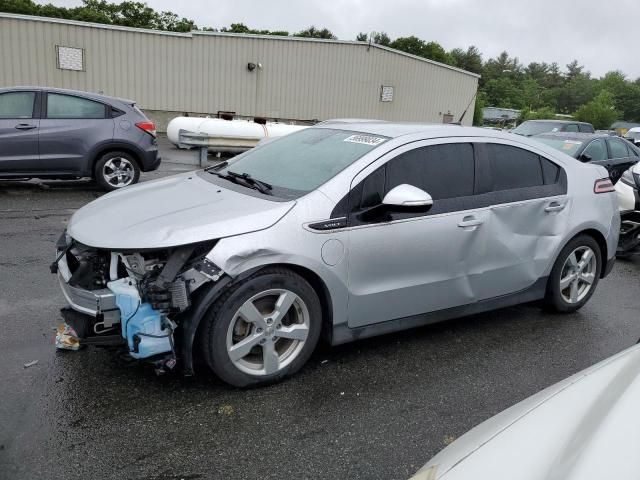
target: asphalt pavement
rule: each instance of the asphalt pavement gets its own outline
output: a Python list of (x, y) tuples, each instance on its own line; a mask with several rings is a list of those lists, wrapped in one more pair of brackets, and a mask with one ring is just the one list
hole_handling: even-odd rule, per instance
[[(405, 479), (451, 441), (490, 416), (540, 390), (635, 343), (640, 336), (640, 259), (619, 261), (611, 276), (600, 283), (591, 301), (580, 312), (566, 316), (546, 313), (536, 305), (524, 305), (332, 348), (322, 344), (304, 369), (285, 383), (252, 390), (232, 389), (201, 368), (195, 378), (183, 379), (178, 373), (157, 377), (150, 368), (124, 361), (105, 349), (89, 348), (76, 352), (56, 352), (53, 345), (54, 327), (60, 322), (59, 309), (65, 304), (54, 275), (48, 273), (56, 241), (73, 211), (102, 194), (91, 182), (0, 182), (0, 460), (0, 479), (138, 479), (142, 480), (217, 479)], [(161, 171), (143, 175), (144, 180), (194, 168), (165, 162)], [(163, 153), (166, 161), (194, 153), (168, 150)]]

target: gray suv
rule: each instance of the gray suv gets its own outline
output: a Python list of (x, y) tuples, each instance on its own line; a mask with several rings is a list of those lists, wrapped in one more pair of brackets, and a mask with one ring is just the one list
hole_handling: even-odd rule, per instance
[(19, 87), (0, 90), (0, 178), (94, 178), (103, 189), (115, 190), (137, 182), (141, 171), (155, 170), (160, 164), (157, 148), (155, 125), (138, 109), (133, 101), (79, 91), (34, 87)]

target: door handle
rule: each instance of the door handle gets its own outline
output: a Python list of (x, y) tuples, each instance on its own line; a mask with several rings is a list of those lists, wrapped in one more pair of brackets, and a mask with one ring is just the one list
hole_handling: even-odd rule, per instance
[(16, 129), (21, 130), (29, 130), (37, 128), (37, 126), (36, 125), (28, 124), (19, 124), (15, 126)]
[(546, 207), (545, 208), (545, 212), (549, 213), (556, 212), (563, 210), (565, 208), (565, 204), (561, 204), (558, 202), (552, 202)]
[(458, 227), (462, 228), (469, 227), (476, 227), (481, 225), (484, 223), (483, 221), (478, 219), (474, 216), (465, 216), (462, 221), (458, 223)]

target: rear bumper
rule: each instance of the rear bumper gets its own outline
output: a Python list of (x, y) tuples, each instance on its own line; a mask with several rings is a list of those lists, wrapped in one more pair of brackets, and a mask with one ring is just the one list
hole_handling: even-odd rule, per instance
[(161, 158), (158, 153), (157, 148), (152, 150), (146, 150), (141, 157), (141, 169), (143, 172), (147, 172), (155, 170), (160, 166), (161, 162)]

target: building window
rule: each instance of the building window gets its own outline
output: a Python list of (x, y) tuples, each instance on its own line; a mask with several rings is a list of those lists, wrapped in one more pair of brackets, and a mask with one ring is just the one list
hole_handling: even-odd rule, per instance
[(392, 102), (393, 100), (394, 87), (392, 86), (382, 86), (381, 89), (380, 101), (383, 102)]
[(85, 70), (84, 65), (84, 49), (64, 46), (56, 46), (57, 64), (57, 68), (62, 70), (83, 71)]

